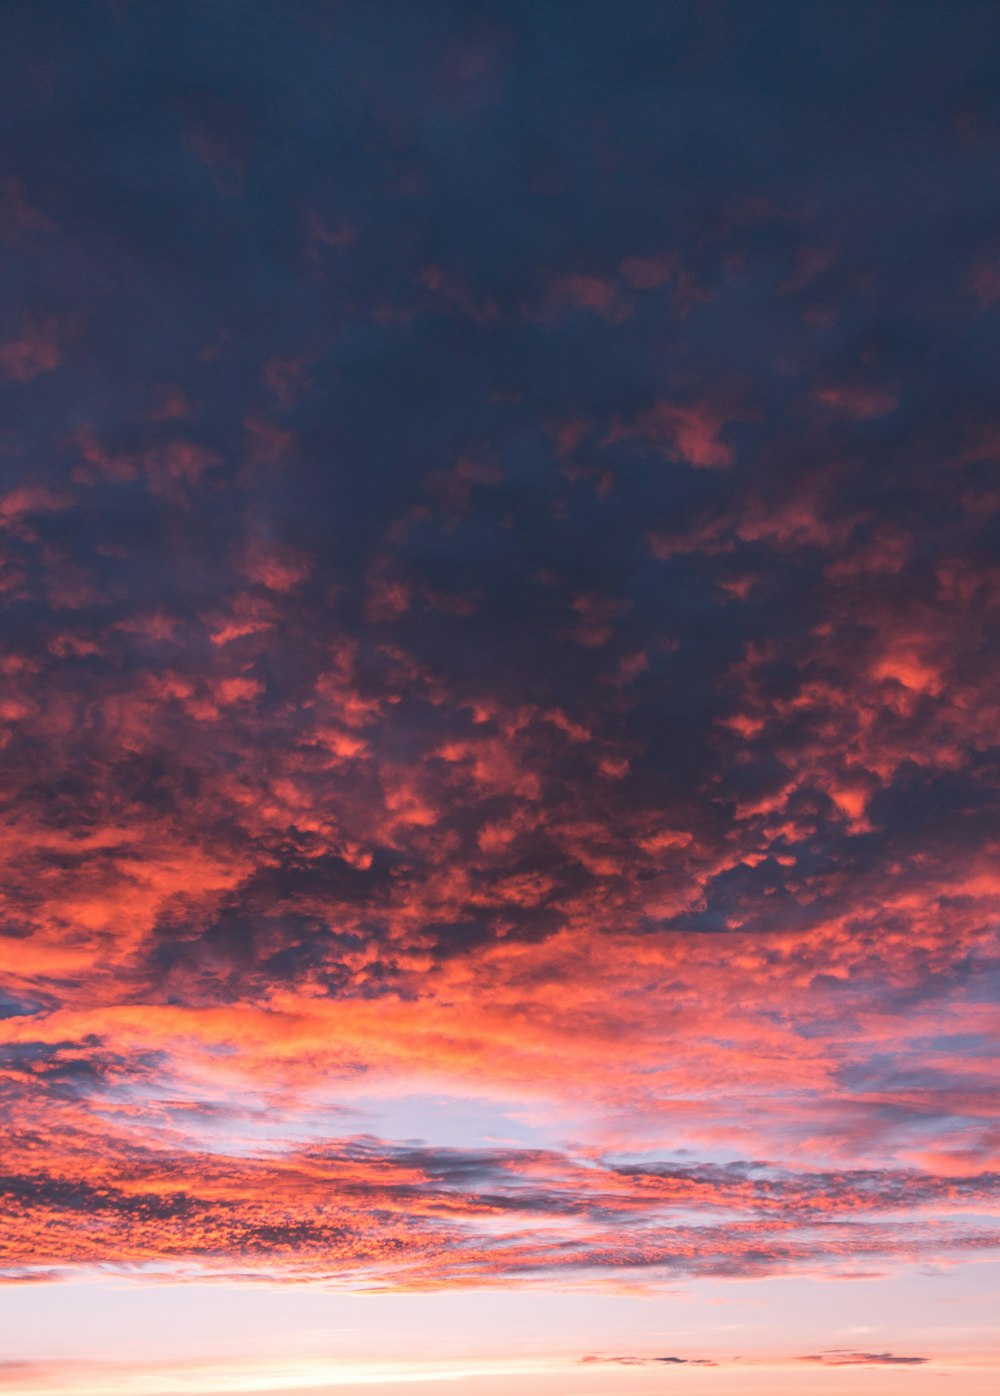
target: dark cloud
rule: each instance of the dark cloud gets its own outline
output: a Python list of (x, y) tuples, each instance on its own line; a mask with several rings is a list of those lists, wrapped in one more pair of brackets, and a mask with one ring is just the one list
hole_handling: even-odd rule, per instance
[(581, 1364), (605, 1364), (629, 1366), (641, 1366), (661, 1364), (676, 1365), (713, 1366), (718, 1365), (707, 1359), (696, 1359), (673, 1356), (617, 1356), (609, 1357), (593, 1355), (586, 1355), (580, 1359)]
[(800, 1358), (801, 1361), (828, 1366), (877, 1365), (895, 1366), (920, 1365), (930, 1360), (920, 1356), (901, 1356), (888, 1352), (877, 1353), (855, 1352), (843, 1350), (831, 1350), (820, 1354)]

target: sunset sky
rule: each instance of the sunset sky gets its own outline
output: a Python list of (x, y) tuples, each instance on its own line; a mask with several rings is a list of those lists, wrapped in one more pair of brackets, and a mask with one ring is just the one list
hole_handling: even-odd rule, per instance
[(989, 1396), (1000, 1382), (1000, 5), (982, 0), (6, 0), (0, 57), (0, 1396), (665, 1396)]

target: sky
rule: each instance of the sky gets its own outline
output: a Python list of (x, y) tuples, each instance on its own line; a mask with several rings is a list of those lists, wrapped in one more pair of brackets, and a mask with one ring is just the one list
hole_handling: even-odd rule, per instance
[(7, 0), (0, 79), (0, 1396), (391, 1396), (778, 1396), (987, 1395), (1000, 1381), (1000, 942), (1000, 9), (988, 0), (418, 0)]

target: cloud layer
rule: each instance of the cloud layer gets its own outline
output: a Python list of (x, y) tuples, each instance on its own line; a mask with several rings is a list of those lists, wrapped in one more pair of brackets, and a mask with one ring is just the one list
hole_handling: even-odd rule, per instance
[[(2, 1261), (11, 1280), (116, 1266), (123, 1272), (413, 1289), (500, 1284), (645, 1284), (796, 1273), (842, 1277), (983, 1257), (997, 1246), (997, 1077), (1000, 538), (998, 347), (997, 15), (979, 5), (879, 7), (847, 24), (840, 6), (737, 8), (534, 4), (333, 6), (297, 0), (281, 8), (68, 4), (18, 5), (0, 91), (8, 127), (24, 134), (0, 171), (1, 620), (0, 1077), (5, 1124)], [(917, 1365), (924, 1358), (832, 1348), (804, 1363)], [(433, 1096), (438, 1114), (417, 1132), (398, 1125), (406, 1102)]]

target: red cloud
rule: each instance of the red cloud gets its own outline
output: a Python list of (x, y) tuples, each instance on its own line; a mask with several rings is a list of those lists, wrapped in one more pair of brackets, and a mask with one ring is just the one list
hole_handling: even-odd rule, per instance
[(13, 381), (26, 383), (41, 374), (55, 370), (61, 364), (63, 348), (68, 334), (68, 327), (55, 315), (43, 314), (24, 318), (18, 337), (0, 345), (0, 372)]

